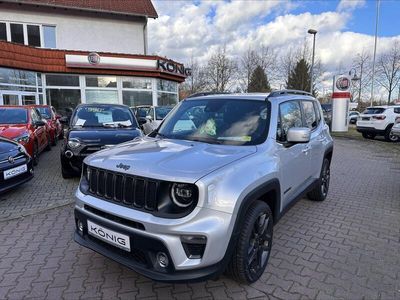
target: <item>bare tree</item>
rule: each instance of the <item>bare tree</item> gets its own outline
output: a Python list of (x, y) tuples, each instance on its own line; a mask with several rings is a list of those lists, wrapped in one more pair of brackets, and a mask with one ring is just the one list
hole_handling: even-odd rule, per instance
[(241, 76), (240, 76), (239, 80), (239, 84), (242, 91), (247, 92), (251, 76), (257, 65), (258, 59), (258, 55), (255, 51), (250, 48), (240, 57), (239, 62), (239, 68)]
[(357, 54), (353, 59), (353, 68), (355, 68), (357, 75), (359, 79), (353, 86), (352, 90), (352, 94), (358, 99), (358, 102), (361, 102), (363, 98), (363, 90), (366, 96), (367, 88), (371, 83), (372, 77), (371, 57), (369, 53), (365, 50), (361, 51), (363, 52)]
[(199, 64), (197, 60), (193, 58), (193, 55), (190, 60), (189, 65), (188, 67), (192, 69), (191, 75), (186, 79), (184, 88), (191, 94), (193, 94), (202, 91), (206, 88), (207, 84), (204, 67)]
[(388, 91), (388, 105), (391, 101), (391, 97), (393, 92), (400, 80), (400, 47), (398, 42), (396, 42), (388, 53), (383, 54), (379, 57), (377, 67), (377, 82)]
[(225, 47), (221, 47), (215, 54), (213, 54), (207, 63), (205, 71), (209, 85), (209, 89), (215, 92), (225, 92), (229, 90), (237, 73), (237, 63), (226, 55), (226, 51)]
[(269, 47), (262, 46), (258, 54), (258, 60), (257, 65), (261, 66), (263, 70), (266, 74), (270, 81), (272, 81), (277, 80), (278, 76), (278, 63), (277, 54), (274, 50)]

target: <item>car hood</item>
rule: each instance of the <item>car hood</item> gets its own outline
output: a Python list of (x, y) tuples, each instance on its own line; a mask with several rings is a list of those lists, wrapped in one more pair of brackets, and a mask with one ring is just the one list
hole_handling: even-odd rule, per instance
[(139, 129), (123, 128), (119, 129), (113, 128), (90, 128), (92, 129), (84, 128), (81, 129), (74, 129), (70, 131), (68, 137), (69, 139), (74, 138), (79, 139), (82, 143), (86, 144), (95, 145), (113, 145), (125, 142), (132, 140), (137, 137), (143, 135)]
[(191, 141), (158, 139), (148, 137), (144, 137), (131, 142), (125, 143), (109, 149), (98, 152), (88, 157), (84, 162), (95, 167), (126, 173), (133, 175), (169, 181), (193, 183), (213, 171), (256, 152), (256, 146), (239, 146), (217, 145)]
[(0, 136), (11, 139), (13, 139), (23, 134), (27, 131), (27, 128), (25, 124), (21, 124), (9, 125), (0, 124)]
[(8, 157), (8, 154), (17, 150), (18, 148), (18, 144), (14, 142), (6, 140), (2, 138), (0, 138), (0, 159), (1, 161), (4, 157)]

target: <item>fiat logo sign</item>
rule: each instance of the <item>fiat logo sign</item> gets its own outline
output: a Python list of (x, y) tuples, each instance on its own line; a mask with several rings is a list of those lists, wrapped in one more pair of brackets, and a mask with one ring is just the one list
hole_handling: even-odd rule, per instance
[(98, 65), (100, 62), (100, 55), (98, 53), (92, 52), (93, 53), (89, 53), (88, 58), (88, 62), (93, 65)]
[(14, 164), (15, 160), (14, 157), (10, 156), (8, 157), (8, 161), (10, 164)]
[(348, 90), (350, 86), (350, 80), (346, 77), (339, 77), (336, 82), (336, 86), (338, 90), (343, 91)]

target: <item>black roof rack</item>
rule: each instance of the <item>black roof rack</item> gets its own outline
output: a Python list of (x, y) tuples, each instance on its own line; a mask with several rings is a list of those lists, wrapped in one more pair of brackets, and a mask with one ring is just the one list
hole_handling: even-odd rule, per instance
[(185, 98), (192, 98), (196, 97), (212, 95), (228, 94), (230, 93), (222, 92), (200, 92), (192, 94), (189, 96)]
[(276, 97), (276, 96), (292, 94), (297, 95), (303, 95), (312, 96), (312, 94), (308, 92), (299, 90), (293, 90), (288, 89), (284, 90), (279, 90), (271, 92), (268, 96), (268, 98), (272, 97)]

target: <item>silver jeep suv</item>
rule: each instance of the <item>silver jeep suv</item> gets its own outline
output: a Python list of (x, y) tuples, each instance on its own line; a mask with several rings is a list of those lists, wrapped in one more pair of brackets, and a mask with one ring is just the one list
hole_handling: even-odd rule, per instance
[(85, 159), (80, 186), (76, 193), (75, 219), (76, 223), (75, 241), (128, 267), (155, 280), (164, 281), (197, 281), (215, 277), (225, 271), (236, 280), (247, 283), (255, 282), (264, 273), (272, 247), (273, 226), (290, 206), (305, 195), (312, 200), (321, 201), (326, 198), (329, 187), (330, 172), (333, 144), (318, 101), (305, 92), (293, 91), (279, 91), (268, 94), (232, 94), (200, 96), (187, 99), (179, 103), (156, 130), (149, 135), (94, 154)]

